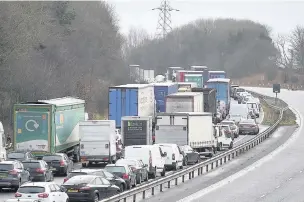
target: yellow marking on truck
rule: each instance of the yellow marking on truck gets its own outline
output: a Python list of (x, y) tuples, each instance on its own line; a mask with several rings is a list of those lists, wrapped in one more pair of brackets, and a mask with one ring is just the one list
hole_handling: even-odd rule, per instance
[(62, 114), (60, 114), (60, 124), (63, 124), (64, 122), (64, 115)]
[(22, 133), (22, 129), (18, 129), (18, 134)]

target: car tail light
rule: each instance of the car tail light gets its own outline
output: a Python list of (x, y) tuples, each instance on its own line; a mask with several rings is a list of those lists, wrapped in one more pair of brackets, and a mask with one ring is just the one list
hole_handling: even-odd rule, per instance
[(63, 160), (60, 160), (60, 166), (65, 166), (65, 164)]
[(40, 173), (44, 173), (45, 171), (45, 169), (38, 168), (37, 167), (36, 172)]
[(175, 154), (172, 154), (172, 160), (175, 160)]
[(84, 144), (82, 144), (80, 145), (81, 149), (84, 149)]
[(83, 191), (86, 190), (90, 190), (92, 188), (88, 186), (86, 186), (79, 189), (79, 190)]
[(129, 175), (125, 173), (126, 174), (123, 174), (122, 178), (125, 179), (129, 179)]
[(8, 172), (10, 173), (8, 174), (13, 175), (17, 175), (18, 173), (18, 171), (14, 169)]
[(64, 178), (63, 182), (64, 180), (64, 184), (68, 179), (69, 178)]
[(48, 198), (49, 194), (47, 193), (41, 193), (37, 195), (39, 196), (37, 197), (42, 198)]
[(107, 158), (102, 159), (105, 161), (106, 161), (110, 160)]
[(16, 192), (15, 195), (15, 197), (21, 197), (23, 195), (20, 193)]

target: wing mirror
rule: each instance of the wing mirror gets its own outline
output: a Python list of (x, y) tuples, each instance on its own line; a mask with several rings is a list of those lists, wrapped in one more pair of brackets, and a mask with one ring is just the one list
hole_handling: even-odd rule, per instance
[(60, 186), (61, 193), (62, 192), (67, 192), (67, 190), (64, 186)]
[(164, 152), (163, 155), (163, 157), (166, 157), (167, 156), (167, 152)]

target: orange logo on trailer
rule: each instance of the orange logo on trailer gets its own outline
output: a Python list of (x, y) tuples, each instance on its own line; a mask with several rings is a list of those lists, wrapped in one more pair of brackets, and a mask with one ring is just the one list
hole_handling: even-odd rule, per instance
[(62, 114), (60, 114), (60, 124), (63, 124), (64, 122), (64, 115)]

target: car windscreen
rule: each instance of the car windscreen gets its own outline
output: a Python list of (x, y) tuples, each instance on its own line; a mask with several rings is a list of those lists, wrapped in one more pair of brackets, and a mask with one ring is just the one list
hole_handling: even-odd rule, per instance
[(70, 172), (67, 177), (70, 178), (75, 177), (73, 176), (83, 175), (87, 175), (87, 173), (83, 172)]
[(45, 156), (44, 155), (43, 160), (48, 161), (55, 161), (53, 160), (58, 161), (62, 160), (62, 156), (56, 155), (47, 155), (49, 156)]
[(95, 177), (96, 176), (86, 175), (83, 175), (79, 176), (75, 176), (71, 178), (63, 184), (68, 185), (72, 185), (87, 184), (91, 182)]
[(43, 193), (45, 192), (45, 188), (44, 187), (34, 186), (23, 186), (25, 187), (20, 187), (17, 192), (22, 193), (28, 193), (26, 194), (35, 193)]
[(24, 168), (40, 168), (41, 166), (39, 162), (22, 162), (24, 166)]
[(13, 165), (11, 164), (0, 164), (0, 171), (8, 171), (13, 169)]
[(21, 159), (25, 158), (25, 154), (23, 153), (19, 153), (15, 152), (13, 153), (9, 153), (7, 156), (8, 158), (13, 159)]
[(107, 166), (106, 165), (105, 170), (112, 173), (126, 173), (125, 167), (121, 166)]

